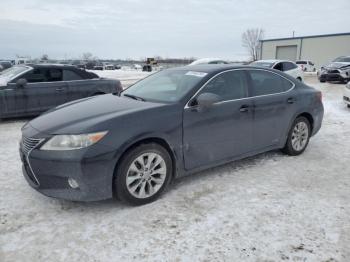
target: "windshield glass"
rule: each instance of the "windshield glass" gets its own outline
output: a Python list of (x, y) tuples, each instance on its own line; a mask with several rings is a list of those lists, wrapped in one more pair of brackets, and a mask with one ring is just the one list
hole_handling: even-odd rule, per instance
[(22, 73), (28, 70), (30, 68), (26, 66), (14, 66), (12, 67), (7, 69), (1, 72), (0, 73), (0, 77), (7, 78), (5, 79), (11, 80)]
[(163, 102), (167, 103), (176, 102), (180, 100), (190, 90), (205, 77), (208, 73), (186, 70), (166, 70), (152, 75), (138, 82), (124, 91), (121, 95), (128, 96), (133, 96), (142, 100), (157, 102)]
[(350, 63), (350, 57), (340, 57), (336, 58), (333, 62), (346, 62)]
[(273, 62), (259, 61), (255, 61), (257, 62), (253, 62), (249, 65), (262, 67), (269, 68), (273, 68), (271, 67), (275, 64)]

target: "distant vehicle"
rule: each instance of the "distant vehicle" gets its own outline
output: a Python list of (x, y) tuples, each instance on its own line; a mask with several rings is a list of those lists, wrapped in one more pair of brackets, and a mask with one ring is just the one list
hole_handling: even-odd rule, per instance
[(228, 62), (218, 58), (204, 58), (196, 60), (189, 64), (190, 66), (194, 65), (209, 64), (228, 64)]
[(2, 71), (11, 67), (12, 67), (12, 63), (9, 61), (0, 61), (0, 71)]
[(290, 75), (295, 78), (302, 82), (304, 78), (303, 73), (303, 72), (294, 62), (286, 60), (260, 60), (253, 62), (250, 65), (254, 66), (258, 66), (278, 70)]
[(77, 64), (76, 67), (80, 69), (85, 70), (86, 69), (86, 65), (84, 64)]
[(100, 71), (104, 70), (104, 66), (102, 65), (95, 65), (94, 67), (93, 65), (93, 70), (102, 70)]
[(106, 64), (103, 66), (104, 70), (115, 70), (115, 66), (112, 64)]
[(344, 89), (343, 96), (344, 103), (347, 104), (347, 107), (350, 108), (350, 82), (348, 82)]
[(123, 67), (121, 65), (117, 64), (114, 65), (116, 70), (119, 70)]
[(321, 92), (283, 73), (273, 70), (247, 66), (209, 65), (201, 65), (163, 70), (138, 82), (122, 92), (120, 96), (108, 95), (86, 99), (57, 108), (27, 123), (22, 129), (22, 139), (19, 152), (23, 165), (23, 174), (30, 186), (47, 196), (76, 201), (89, 201), (107, 199), (115, 196), (124, 201), (134, 205), (146, 204), (157, 199), (173, 179), (228, 162), (272, 150), (281, 149), (284, 153), (295, 156), (303, 153), (307, 147), (311, 137), (320, 130), (324, 113)]
[(138, 64), (133, 64), (132, 68), (136, 70), (141, 70), (142, 68), (142, 66)]
[(297, 63), (296, 64), (305, 72), (316, 72), (316, 68), (313, 62), (312, 62), (308, 60), (299, 60), (295, 62)]
[(350, 81), (350, 56), (343, 56), (337, 58), (330, 63), (326, 65), (321, 67), (317, 74), (318, 78), (320, 82), (331, 81), (336, 81), (346, 83)]
[(117, 93), (121, 91), (122, 87), (120, 81), (116, 80), (99, 78), (96, 74), (79, 69), (74, 66), (60, 65), (52, 65), (48, 64), (36, 65), (29, 64), (14, 66), (0, 73), (0, 119), (4, 118), (37, 115), (54, 107), (71, 101), (91, 96), (109, 93)]
[(152, 66), (150, 65), (145, 65), (142, 67), (142, 71), (147, 72), (152, 72)]

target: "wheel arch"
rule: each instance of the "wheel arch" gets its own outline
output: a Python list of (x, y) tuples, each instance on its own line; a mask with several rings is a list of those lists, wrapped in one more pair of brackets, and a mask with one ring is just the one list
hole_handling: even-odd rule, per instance
[(304, 117), (309, 121), (311, 129), (311, 134), (312, 134), (314, 126), (314, 121), (313, 117), (310, 113), (306, 112), (305, 112), (298, 114), (295, 118), (295, 119), (299, 117)]
[[(172, 162), (173, 170), (171, 176), (171, 181), (175, 176), (177, 168), (177, 159), (176, 154), (174, 150), (167, 140), (162, 137), (156, 136), (152, 136), (150, 137), (145, 137), (131, 143), (127, 145), (122, 149), (120, 154), (116, 162), (114, 169), (113, 175), (113, 179), (114, 181), (116, 174), (117, 176), (117, 169), (119, 165), (127, 153), (131, 150), (142, 144), (146, 144), (155, 143), (161, 146), (165, 149), (166, 149), (170, 156)], [(115, 189), (113, 186), (113, 194)]]

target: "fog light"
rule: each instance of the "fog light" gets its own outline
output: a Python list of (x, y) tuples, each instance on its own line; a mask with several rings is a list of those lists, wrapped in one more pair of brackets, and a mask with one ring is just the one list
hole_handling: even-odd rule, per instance
[(69, 178), (68, 181), (69, 186), (74, 189), (78, 188), (79, 186), (78, 182), (75, 180), (71, 178)]

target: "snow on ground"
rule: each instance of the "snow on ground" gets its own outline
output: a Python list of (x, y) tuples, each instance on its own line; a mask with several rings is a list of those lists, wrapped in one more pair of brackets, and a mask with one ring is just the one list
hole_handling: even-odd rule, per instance
[(122, 84), (123, 88), (125, 88), (129, 86), (139, 80), (155, 72), (145, 72), (138, 70), (126, 70), (120, 69), (122, 70), (90, 70), (90, 72), (92, 72), (96, 74), (101, 77), (108, 78), (112, 78), (120, 80)]
[(307, 77), (305, 81), (323, 91), (325, 114), (322, 130), (310, 141), (309, 146), (303, 155), (296, 157), (289, 157), (277, 151), (270, 152), (215, 168), (175, 181), (167, 192), (156, 202), (140, 207), (131, 207), (112, 200), (90, 203), (76, 203), (48, 198), (38, 193), (28, 186), (21, 173), (21, 165), (17, 150), (23, 120), (4, 121), (0, 126), (0, 261), (190, 261), (350, 261), (350, 173), (349, 169), (350, 149), (350, 110), (341, 102), (343, 85), (325, 83), (321, 84), (313, 77)]

